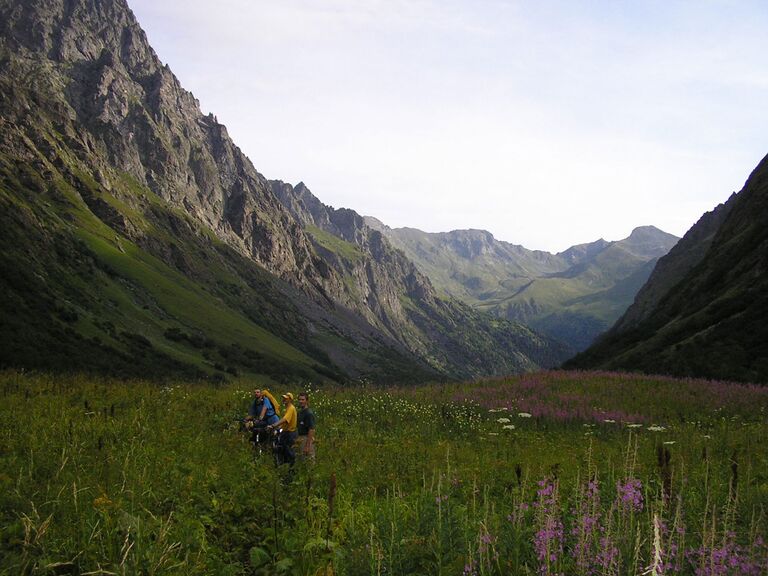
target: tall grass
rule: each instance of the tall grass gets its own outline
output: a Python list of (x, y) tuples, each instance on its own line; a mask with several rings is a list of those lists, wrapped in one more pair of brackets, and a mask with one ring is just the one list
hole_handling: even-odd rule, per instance
[(257, 456), (235, 422), (245, 411), (250, 397), (248, 384), (159, 386), (140, 381), (126, 382), (7, 373), (0, 375), (0, 574), (512, 574), (549, 575), (768, 574), (766, 503), (768, 499), (767, 388), (600, 373), (553, 372), (477, 383), (394, 389), (325, 389), (311, 394), (319, 426), (317, 463), (299, 462), (293, 475), (274, 465), (268, 455)]

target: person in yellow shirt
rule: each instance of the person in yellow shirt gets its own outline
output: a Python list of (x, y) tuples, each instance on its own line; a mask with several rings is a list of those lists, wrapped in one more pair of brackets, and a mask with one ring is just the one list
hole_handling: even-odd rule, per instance
[(268, 426), (267, 429), (282, 428), (282, 431), (278, 440), (277, 451), (278, 464), (286, 462), (293, 466), (295, 462), (295, 454), (293, 446), (297, 438), (297, 426), (298, 418), (295, 406), (293, 405), (294, 397), (290, 391), (282, 395), (285, 406), (284, 416), (277, 422)]

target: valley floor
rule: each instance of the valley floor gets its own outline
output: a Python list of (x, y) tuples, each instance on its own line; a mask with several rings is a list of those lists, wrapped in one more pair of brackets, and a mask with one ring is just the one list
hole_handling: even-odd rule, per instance
[(768, 500), (768, 387), (609, 373), (546, 372), (473, 383), (396, 388), (312, 389), (311, 404), (318, 418), (318, 450), (316, 463), (299, 462), (291, 477), (286, 466), (276, 468), (268, 454), (257, 456), (236, 422), (247, 411), (251, 384), (243, 381), (223, 386), (116, 381), (10, 373), (0, 374), (0, 574), (499, 574), (627, 574), (768, 574), (768, 526), (765, 505)]

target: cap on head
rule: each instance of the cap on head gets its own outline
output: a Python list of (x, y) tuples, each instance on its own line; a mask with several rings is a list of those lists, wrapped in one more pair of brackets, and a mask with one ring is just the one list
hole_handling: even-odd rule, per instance
[(283, 393), (282, 398), (292, 401), (294, 400), (294, 395), (290, 392), (288, 392), (284, 394)]

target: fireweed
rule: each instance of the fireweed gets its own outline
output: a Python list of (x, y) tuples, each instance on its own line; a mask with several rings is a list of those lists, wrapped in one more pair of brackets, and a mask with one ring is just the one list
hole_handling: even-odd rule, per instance
[(549, 477), (538, 482), (537, 498), (533, 505), (536, 509), (535, 518), (536, 531), (534, 537), (534, 547), (539, 565), (538, 571), (540, 575), (545, 576), (560, 574), (558, 570), (564, 550), (564, 529), (559, 507), (557, 481)]
[(596, 560), (600, 551), (599, 543), (601, 535), (605, 530), (602, 524), (602, 515), (599, 484), (598, 480), (595, 478), (587, 481), (581, 488), (578, 502), (572, 513), (574, 520), (570, 533), (574, 542), (570, 553), (574, 559), (576, 568), (581, 574), (590, 575), (597, 573), (598, 567)]
[(687, 559), (694, 568), (696, 576), (765, 576), (768, 572), (768, 549), (762, 537), (758, 537), (748, 545), (741, 545), (736, 542), (736, 534), (732, 532), (727, 532), (719, 543), (688, 550), (686, 554)]
[(622, 510), (632, 512), (642, 512), (644, 503), (642, 487), (642, 483), (639, 479), (633, 478), (629, 478), (621, 482), (617, 482), (617, 494), (619, 504)]

